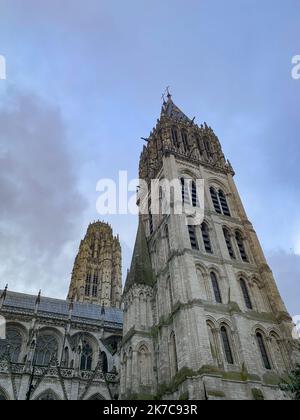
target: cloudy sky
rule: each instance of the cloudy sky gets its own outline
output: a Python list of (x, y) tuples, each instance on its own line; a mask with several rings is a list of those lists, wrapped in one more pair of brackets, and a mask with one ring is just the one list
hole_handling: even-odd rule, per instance
[[(128, 170), (130, 178), (135, 178), (142, 144), (140, 137), (148, 135), (159, 115), (162, 93), (167, 85), (171, 86), (175, 102), (191, 117), (196, 115), (198, 123), (206, 121), (214, 128), (237, 173), (236, 180), (250, 218), (256, 228), (283, 295), (292, 314), (300, 314), (300, 198), (299, 194), (300, 130), (299, 106), (300, 100), (300, 82), (291, 77), (292, 57), (300, 53), (300, 13), (299, 0), (156, 0), (50, 0), (0, 0), (0, 54), (7, 58), (7, 80), (0, 83), (0, 288), (9, 283), (9, 289), (36, 293), (41, 287), (45, 296), (65, 297), (75, 254), (89, 222), (99, 218), (95, 206), (97, 198), (96, 183), (101, 178), (118, 179), (118, 170)], [(136, 216), (111, 216), (106, 218), (121, 237), (124, 255), (124, 271), (129, 265), (136, 228)]]

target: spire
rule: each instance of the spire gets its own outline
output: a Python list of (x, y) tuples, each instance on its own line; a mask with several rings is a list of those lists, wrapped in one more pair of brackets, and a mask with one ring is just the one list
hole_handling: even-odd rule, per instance
[(7, 284), (0, 298), (0, 309), (2, 308), (5, 301), (7, 294), (8, 286)]
[(3, 292), (2, 291), (1, 299), (5, 300), (7, 293), (8, 288), (8, 284), (7, 284)]
[(191, 122), (192, 120), (187, 117), (175, 104), (173, 101), (172, 96), (169, 90), (169, 88), (167, 88), (167, 101), (164, 100), (164, 101), (161, 112), (161, 117), (167, 117), (173, 119), (177, 121)]
[(37, 314), (38, 310), (41, 300), (41, 290), (40, 290), (36, 299), (35, 304), (35, 314)]
[(142, 221), (140, 220), (137, 234), (135, 246), (132, 259), (131, 267), (129, 272), (127, 276), (125, 287), (125, 292), (134, 284), (143, 284), (153, 286), (155, 279), (152, 268), (150, 256), (147, 242), (144, 227)]

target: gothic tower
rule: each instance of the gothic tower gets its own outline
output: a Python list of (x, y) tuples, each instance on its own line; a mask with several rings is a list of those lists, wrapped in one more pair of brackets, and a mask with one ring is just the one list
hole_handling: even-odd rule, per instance
[(82, 302), (87, 302), (109, 307), (120, 307), (122, 289), (121, 268), (121, 248), (119, 238), (113, 236), (112, 228), (107, 224), (98, 221), (98, 222), (89, 225), (85, 238), (81, 242), (78, 254), (75, 260), (70, 287), (67, 299)]
[[(124, 335), (121, 353), (121, 394), (124, 399), (148, 398), (181, 399), (280, 399), (285, 397), (277, 385), (281, 377), (299, 361), (298, 343), (292, 337), (292, 321), (281, 298), (253, 227), (247, 216), (233, 179), (234, 173), (232, 166), (226, 161), (219, 141), (212, 129), (205, 124), (198, 126), (179, 109), (169, 95), (163, 105), (160, 119), (151, 133), (140, 159), (140, 178), (148, 183), (148, 191), (141, 189), (138, 205), (149, 203), (149, 213), (140, 212), (138, 233), (131, 266), (127, 279), (123, 296), (124, 312)], [(153, 213), (151, 205), (151, 179), (179, 180), (182, 185), (182, 201), (193, 207), (204, 206), (204, 220), (198, 225), (184, 214), (174, 214), (174, 195), (171, 199), (171, 214)], [(201, 204), (195, 184), (198, 179), (204, 179), (204, 196)]]

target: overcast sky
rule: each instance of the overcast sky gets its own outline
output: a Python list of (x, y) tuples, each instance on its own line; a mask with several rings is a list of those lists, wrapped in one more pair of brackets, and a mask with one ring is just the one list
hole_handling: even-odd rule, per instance
[[(162, 93), (167, 85), (171, 86), (174, 100), (189, 117), (196, 117), (199, 124), (205, 121), (213, 127), (237, 173), (236, 181), (249, 216), (257, 231), (286, 303), (292, 314), (300, 314), (300, 228), (299, 205), (300, 120), (299, 116), (300, 82), (291, 78), (292, 57), (300, 53), (300, 13), (299, 0), (143, 0), (25, 0), (0, 0), (0, 54), (7, 58), (7, 81), (0, 81), (0, 288), (8, 283), (11, 290), (36, 293), (41, 287), (44, 295), (65, 298), (68, 289), (70, 274), (80, 239), (84, 236), (88, 223), (100, 217), (96, 211), (96, 182), (102, 178), (118, 179), (118, 170), (128, 170), (131, 179), (137, 176), (139, 154), (143, 144), (139, 137), (148, 135), (160, 113)], [(106, 218), (121, 237), (125, 271), (129, 264), (136, 231), (136, 216), (112, 216)]]

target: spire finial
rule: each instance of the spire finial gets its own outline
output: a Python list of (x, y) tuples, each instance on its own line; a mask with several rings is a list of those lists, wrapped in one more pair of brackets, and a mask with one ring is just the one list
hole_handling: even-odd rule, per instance
[(38, 305), (40, 304), (41, 300), (41, 290), (39, 290), (38, 296), (37, 296), (35, 304)]
[(172, 98), (172, 94), (170, 92), (170, 86), (167, 86), (166, 90), (168, 99), (171, 99)]
[(6, 284), (5, 288), (1, 296), (1, 299), (3, 299), (3, 302), (6, 298), (8, 288), (8, 284)]
[(5, 289), (4, 289), (1, 297), (4, 298), (6, 297), (7, 290), (8, 288), (8, 283), (5, 287)]
[(162, 99), (165, 104), (166, 102), (166, 97), (165, 99), (166, 95), (169, 100), (170, 98), (171, 100), (172, 96), (170, 92), (170, 86), (167, 86), (167, 87), (163, 93), (162, 95)]

